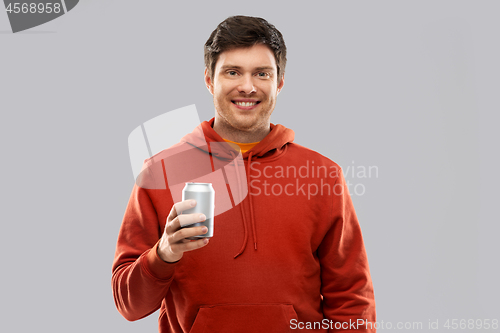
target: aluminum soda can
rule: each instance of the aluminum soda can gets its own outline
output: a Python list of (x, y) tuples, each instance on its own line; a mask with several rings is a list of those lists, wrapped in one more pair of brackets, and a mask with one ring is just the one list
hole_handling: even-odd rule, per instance
[(214, 190), (211, 183), (201, 183), (187, 182), (182, 192), (182, 201), (192, 199), (196, 200), (196, 206), (190, 209), (183, 211), (182, 214), (203, 213), (206, 217), (205, 221), (182, 226), (182, 228), (201, 226), (205, 226), (209, 229), (206, 234), (186, 238), (191, 239), (209, 238), (213, 236), (214, 226), (215, 191)]

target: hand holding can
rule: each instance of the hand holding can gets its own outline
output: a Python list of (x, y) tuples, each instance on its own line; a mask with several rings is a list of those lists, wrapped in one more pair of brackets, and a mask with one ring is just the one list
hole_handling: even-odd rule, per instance
[[(206, 234), (209, 229), (205, 226), (199, 226), (188, 228), (183, 228), (184, 225), (192, 225), (196, 223), (206, 221), (206, 215), (198, 213), (190, 214), (181, 214), (196, 206), (196, 200), (186, 200), (174, 204), (167, 219), (163, 234), (157, 248), (157, 254), (163, 261), (172, 263), (181, 259), (184, 252), (198, 249), (208, 244), (209, 238), (203, 238), (195, 237)], [(188, 239), (196, 239), (194, 242)]]

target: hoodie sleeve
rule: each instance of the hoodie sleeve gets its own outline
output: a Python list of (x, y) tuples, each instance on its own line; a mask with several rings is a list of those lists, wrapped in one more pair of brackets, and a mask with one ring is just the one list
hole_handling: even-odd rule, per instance
[(361, 332), (375, 333), (376, 329), (370, 326), (375, 324), (376, 318), (374, 294), (367, 257), (362, 236), (361, 230), (343, 174), (340, 172), (335, 186), (336, 192), (333, 196), (332, 215), (332, 224), (318, 250), (318, 256), (320, 260), (322, 285), (320, 290), (323, 297), (323, 312), (325, 318), (337, 324), (337, 329), (330, 331)]
[(176, 263), (166, 263), (157, 255), (157, 248), (165, 223), (160, 223), (151, 195), (152, 191), (160, 191), (165, 192), (165, 190), (147, 190), (135, 184), (126, 209), (118, 238), (112, 270), (112, 287), (115, 304), (119, 312), (129, 321), (137, 320), (147, 316), (157, 310), (168, 291), (172, 280)]

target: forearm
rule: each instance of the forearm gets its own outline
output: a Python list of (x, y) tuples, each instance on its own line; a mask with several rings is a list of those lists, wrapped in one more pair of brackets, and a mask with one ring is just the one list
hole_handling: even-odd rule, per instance
[(376, 332), (374, 326), (376, 319), (376, 315), (374, 295), (371, 280), (369, 276), (361, 277), (355, 281), (349, 289), (343, 290), (339, 290), (335, 292), (329, 291), (325, 291), (323, 307), (324, 316), (331, 321), (331, 332), (335, 332), (339, 331), (346, 332), (368, 332), (372, 333)]
[(153, 248), (145, 252), (136, 261), (125, 262), (120, 265), (113, 271), (112, 282), (113, 293), (116, 306), (118, 310), (127, 320), (132, 321), (143, 318), (155, 311), (159, 308), (163, 299), (167, 293), (173, 278), (176, 263), (166, 263), (159, 258), (156, 252), (157, 244)]

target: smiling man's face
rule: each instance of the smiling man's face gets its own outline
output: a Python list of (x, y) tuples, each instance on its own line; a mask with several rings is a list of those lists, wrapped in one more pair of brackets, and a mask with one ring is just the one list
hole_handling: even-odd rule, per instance
[(205, 68), (205, 80), (207, 87), (214, 97), (214, 103), (216, 111), (214, 129), (221, 136), (228, 139), (239, 140), (246, 138), (259, 141), (269, 133), (270, 117), (275, 107), (277, 96), (284, 84), (284, 77), (278, 86), (276, 61), (270, 48), (262, 44), (257, 44), (251, 47), (233, 49), (221, 53), (216, 63), (212, 80), (208, 75), (208, 71)]

